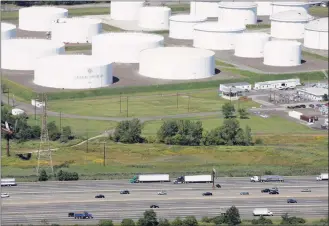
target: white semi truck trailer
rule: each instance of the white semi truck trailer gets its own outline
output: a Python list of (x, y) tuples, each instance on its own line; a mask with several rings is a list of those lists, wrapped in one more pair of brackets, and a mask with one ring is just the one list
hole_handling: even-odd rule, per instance
[(255, 208), (253, 211), (253, 215), (256, 216), (273, 216), (273, 214), (269, 209), (265, 208)]
[(1, 186), (15, 186), (17, 185), (16, 182), (15, 178), (1, 178)]
[(152, 182), (170, 182), (169, 174), (146, 174), (144, 175), (138, 175), (133, 177), (130, 181), (131, 183), (135, 183)]
[(316, 177), (316, 179), (317, 181), (328, 180), (328, 173), (321, 173), (320, 175)]
[(213, 182), (213, 180), (212, 175), (191, 175), (189, 176), (182, 176), (177, 178), (177, 179), (173, 182), (177, 184), (178, 183), (209, 183)]

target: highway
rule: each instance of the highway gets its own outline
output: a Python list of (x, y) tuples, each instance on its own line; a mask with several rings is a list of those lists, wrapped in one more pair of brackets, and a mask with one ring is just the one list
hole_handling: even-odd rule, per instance
[[(68, 225), (78, 225), (97, 224), (100, 219), (111, 219), (115, 222), (119, 222), (124, 218), (131, 218), (136, 220), (153, 204), (159, 205), (160, 208), (155, 210), (159, 216), (170, 219), (192, 215), (198, 218), (205, 216), (217, 216), (223, 208), (228, 208), (233, 205), (238, 206), (242, 219), (253, 219), (252, 212), (254, 208), (261, 207), (268, 208), (274, 213), (274, 217), (279, 217), (285, 213), (306, 218), (323, 218), (327, 216), (328, 210), (328, 181), (321, 181), (317, 182), (314, 177), (286, 177), (285, 183), (251, 183), (248, 178), (221, 178), (215, 183), (220, 183), (223, 188), (213, 190), (211, 184), (181, 184), (175, 185), (171, 183), (131, 184), (126, 180), (98, 181), (57, 182), (29, 183), (19, 183), (17, 187), (3, 187), (2, 192), (10, 193), (10, 197), (2, 200), (2, 225), (9, 225), (23, 224), (44, 225), (46, 220), (49, 224), (56, 223)], [(77, 212), (79, 211), (87, 211), (93, 214), (94, 220), (80, 220), (67, 217), (68, 212)], [(259, 192), (262, 188), (279, 187), (280, 195), (271, 195)], [(289, 204), (285, 201), (291, 197), (297, 199), (298, 204)], [(120, 195), (119, 191), (124, 189), (130, 190), (130, 195)], [(208, 191), (214, 192), (212, 197), (203, 197), (202, 193)], [(94, 199), (97, 194), (104, 194), (106, 199)], [(164, 189), (169, 194), (161, 196), (156, 193)], [(300, 192), (305, 188), (309, 188), (312, 192)], [(239, 195), (243, 191), (247, 191), (250, 195)]]

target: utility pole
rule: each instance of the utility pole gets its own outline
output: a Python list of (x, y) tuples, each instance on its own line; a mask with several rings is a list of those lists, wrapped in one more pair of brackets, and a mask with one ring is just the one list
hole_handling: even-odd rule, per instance
[(126, 105), (127, 104), (126, 110), (127, 114), (126, 112), (126, 116), (127, 118), (129, 114), (128, 109), (129, 111), (128, 105), (129, 101), (128, 103), (128, 97), (129, 99), (128, 95), (126, 101), (127, 101)]
[(188, 97), (188, 111), (189, 113), (190, 105), (190, 94)]
[(39, 175), (41, 166), (40, 163), (46, 161), (48, 162), (48, 167), (46, 168), (50, 168), (52, 174), (54, 173), (52, 159), (52, 152), (50, 148), (49, 139), (49, 137), (47, 125), (47, 96), (46, 94), (42, 94), (42, 98), (41, 102), (43, 106), (42, 107), (42, 119), (41, 130), (40, 143), (38, 152), (37, 163), (37, 175)]
[(61, 121), (62, 115), (61, 110), (59, 113), (60, 118), (59, 116), (59, 127), (61, 134), (62, 132), (62, 121), (61, 123), (62, 119)]
[(106, 144), (104, 141), (103, 154), (103, 164), (104, 168), (106, 164), (105, 160), (106, 162)]
[(176, 104), (177, 106), (176, 106), (178, 110), (178, 105), (179, 105), (178, 102), (178, 93), (177, 91), (176, 98)]
[(10, 92), (9, 88), (5, 88), (7, 89), (3, 90), (3, 93), (6, 94), (7, 94), (7, 103), (9, 106), (9, 101), (10, 103), (9, 98)]
[(122, 93), (120, 91), (120, 113), (122, 113), (122, 98), (121, 100), (122, 96)]
[(88, 122), (89, 122), (87, 118), (87, 135), (86, 146), (86, 150), (87, 154), (89, 150), (89, 135), (88, 126)]
[(36, 101), (37, 103), (37, 98), (35, 98), (34, 104), (35, 102), (34, 107), (34, 111), (35, 121), (36, 119), (36, 113), (37, 105)]

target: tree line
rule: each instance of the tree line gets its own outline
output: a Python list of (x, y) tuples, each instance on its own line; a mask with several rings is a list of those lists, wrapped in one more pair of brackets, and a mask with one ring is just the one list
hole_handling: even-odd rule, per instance
[[(254, 144), (250, 127), (241, 128), (239, 121), (237, 120), (236, 111), (234, 105), (230, 103), (227, 103), (222, 106), (222, 111), (224, 118), (223, 124), (209, 131), (204, 131), (201, 121), (181, 120), (168, 120), (164, 121), (158, 130), (155, 138), (151, 137), (147, 138), (142, 137), (142, 130), (143, 126), (139, 119), (126, 120), (119, 123), (111, 137), (112, 140), (116, 142), (129, 143), (142, 143), (146, 142), (151, 143), (162, 143), (170, 145), (179, 145), (196, 146), (203, 145), (207, 146), (214, 145), (230, 145), (249, 146)], [(241, 108), (237, 111), (240, 119), (248, 119), (248, 113), (245, 108)]]
[(18, 6), (26, 7), (30, 6), (43, 5), (77, 5), (86, 4), (105, 3), (109, 3), (112, 1), (62, 1), (59, 0), (55, 1), (2, 1), (2, 4), (12, 4)]

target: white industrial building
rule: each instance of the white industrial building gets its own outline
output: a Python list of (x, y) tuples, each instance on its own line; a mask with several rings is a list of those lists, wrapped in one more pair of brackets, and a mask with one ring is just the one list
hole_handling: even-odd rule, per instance
[(11, 39), (16, 37), (16, 26), (12, 24), (8, 23), (1, 22), (1, 40)]
[(53, 22), (61, 18), (65, 18), (68, 17), (68, 10), (63, 8), (51, 7), (44, 7), (35, 6), (31, 7), (23, 8), (19, 9), (19, 29), (30, 31), (40, 31), (44, 32), (51, 31), (51, 27)]
[(194, 26), (200, 23), (204, 23), (207, 19), (206, 17), (202, 17), (191, 15), (174, 15), (169, 18), (170, 27), (169, 32), (169, 37), (175, 39), (189, 40), (193, 40)]
[(301, 64), (302, 56), (301, 43), (296, 41), (280, 40), (275, 40), (266, 43), (264, 49), (264, 64), (270, 66), (286, 67), (297, 66)]
[(56, 20), (52, 25), (51, 32), (51, 39), (55, 41), (66, 43), (91, 43), (92, 37), (102, 32), (102, 22), (100, 19), (80, 18), (64, 18)]
[(110, 7), (111, 11), (110, 15), (112, 20), (132, 21), (138, 21), (140, 12), (140, 9), (144, 6), (144, 2), (142, 1), (111, 1)]
[(301, 85), (300, 80), (301, 79), (296, 79), (278, 80), (262, 82), (258, 82), (254, 84), (254, 89), (257, 90), (265, 90), (283, 88), (294, 88)]
[(224, 84), (220, 84), (219, 89), (219, 96), (225, 99), (235, 100), (239, 98), (239, 96), (242, 96), (245, 91), (250, 91), (252, 88), (251, 84), (250, 84), (246, 82), (240, 82), (238, 83), (232, 83)]
[(252, 24), (257, 24), (257, 4), (253, 2), (223, 2), (225, 1), (218, 3), (218, 21), (230, 21), (247, 25)]
[(17, 70), (34, 70), (36, 64), (36, 60), (43, 57), (61, 54), (65, 52), (65, 46), (63, 43), (57, 42), (51, 40), (43, 39), (10, 39), (1, 41), (1, 65), (2, 69)]
[(171, 15), (171, 8), (167, 7), (150, 7), (146, 6), (146, 7), (141, 8), (139, 16), (138, 26), (142, 28), (152, 29), (157, 30), (168, 30), (169, 28), (169, 19)]
[(161, 79), (178, 80), (182, 80), (201, 79), (210, 77), (215, 74), (215, 54), (213, 51), (195, 48), (183, 47), (162, 47), (160, 48), (150, 49), (142, 51), (140, 57), (139, 69), (139, 73), (144, 76), (154, 78)]
[(199, 48), (214, 50), (230, 50), (234, 49), (236, 36), (242, 33), (247, 27), (243, 24), (238, 24), (227, 22), (206, 22), (204, 23), (198, 24), (194, 26), (193, 42), (193, 46)]
[(196, 16), (210, 18), (217, 18), (218, 16), (218, 5), (219, 1), (217, 2), (198, 1), (191, 1), (190, 4), (190, 14)]
[(302, 12), (306, 14), (308, 14), (309, 9), (310, 5), (308, 1), (272, 1), (272, 14), (275, 14), (286, 11), (294, 10)]
[(324, 18), (322, 18), (309, 22), (306, 26), (305, 24), (304, 44), (305, 47), (313, 49), (328, 50), (328, 17)]
[(257, 4), (257, 15), (260, 16), (268, 16), (272, 14), (272, 2), (270, 1), (258, 1), (254, 2)]
[(328, 95), (328, 89), (319, 87), (308, 87), (310, 88), (306, 88), (298, 89), (297, 92), (298, 94), (303, 96), (307, 99), (315, 101), (322, 101), (325, 94)]
[(147, 49), (161, 47), (164, 45), (164, 37), (160, 35), (154, 34), (143, 33), (133, 32), (123, 32), (121, 33), (115, 32), (111, 33), (107, 33), (94, 36), (92, 40), (92, 55), (103, 57), (116, 63), (139, 63), (139, 56), (141, 51)]
[(270, 35), (266, 33), (262, 32), (248, 32), (237, 35), (236, 39), (235, 48), (235, 56), (249, 58), (260, 58), (264, 57), (264, 47), (267, 42), (270, 41)]
[(300, 118), (303, 114), (301, 112), (295, 111), (289, 111), (288, 114), (290, 117), (300, 120)]
[(105, 87), (111, 85), (113, 81), (112, 70), (112, 62), (92, 56), (88, 55), (58, 55), (56, 56), (51, 56), (42, 58), (37, 61), (37, 65), (34, 71), (34, 83), (41, 86), (54, 88), (67, 89), (81, 89), (96, 88)]
[(299, 11), (292, 10), (290, 11), (286, 11), (271, 15), (270, 19), (271, 21), (271, 36), (278, 39), (302, 39), (304, 38), (305, 26), (308, 22), (314, 19), (315, 18), (310, 15)]

